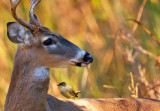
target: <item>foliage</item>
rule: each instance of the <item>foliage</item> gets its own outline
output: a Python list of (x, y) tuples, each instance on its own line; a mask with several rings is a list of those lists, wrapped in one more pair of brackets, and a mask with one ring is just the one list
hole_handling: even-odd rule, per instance
[[(116, 45), (116, 62), (115, 60), (113, 47), (114, 39), (118, 27), (121, 22), (127, 19), (136, 19), (143, 0), (42, 0), (35, 12), (38, 17), (40, 22), (45, 26), (56, 32), (61, 34), (64, 37), (68, 39), (77, 45), (81, 48), (87, 51), (92, 54), (94, 58), (94, 62), (90, 66), (88, 73), (86, 69), (77, 67), (73, 67), (62, 69), (51, 69), (51, 76), (49, 93), (57, 97), (62, 97), (59, 92), (57, 85), (60, 82), (65, 81), (76, 89), (78, 90), (82, 90), (81, 98), (87, 97), (88, 98), (102, 98), (125, 97), (130, 97), (133, 95), (128, 88), (132, 84), (130, 80), (130, 71), (133, 75), (132, 80), (134, 80), (134, 84), (138, 84), (139, 97), (148, 97), (156, 99), (160, 99), (157, 95), (155, 96), (154, 89), (156, 85), (156, 92), (160, 92), (158, 87), (160, 80), (160, 75), (159, 64), (155, 65), (157, 60), (137, 51), (123, 36), (117, 38)], [(3, 110), (3, 108), (10, 81), (12, 71), (13, 67), (14, 57), (17, 46), (9, 41), (7, 37), (6, 28), (6, 23), (14, 20), (11, 15), (10, 9), (9, 0), (0, 0), (0, 5), (0, 52), (0, 110)], [(148, 0), (144, 6), (144, 7), (140, 21), (145, 27), (155, 33), (158, 40), (160, 40), (160, 32), (159, 28), (160, 24), (160, 10), (159, 6), (160, 4), (159, 0)], [(135, 38), (143, 48), (152, 53), (156, 55), (160, 55), (160, 50), (159, 52), (160, 45), (151, 38), (143, 29), (138, 27), (133, 34)], [(29, 21), (28, 19), (29, 0), (23, 0), (19, 6), (17, 11), (19, 16), (20, 16), (24, 19)], [(131, 33), (133, 27), (135, 23), (131, 22), (126, 22), (122, 30), (125, 33)], [(137, 53), (137, 54), (132, 62), (128, 59), (129, 54), (132, 56)], [(83, 77), (87, 77), (87, 81), (84, 87), (83, 83)], [(141, 67), (145, 68), (145, 74), (143, 71), (143, 75), (139, 72), (143, 69), (138, 67)], [(148, 91), (150, 93), (144, 93), (144, 91)], [(87, 74), (89, 76), (83, 76)]]

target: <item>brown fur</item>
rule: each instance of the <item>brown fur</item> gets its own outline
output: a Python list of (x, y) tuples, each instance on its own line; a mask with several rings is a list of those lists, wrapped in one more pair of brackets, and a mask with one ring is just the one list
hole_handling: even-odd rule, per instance
[(51, 96), (48, 96), (47, 101), (50, 107), (50, 110), (53, 111), (160, 111), (160, 101), (156, 100), (146, 99), (141, 98), (137, 99), (131, 98), (117, 98), (99, 99), (92, 99), (84, 98), (86, 99), (81, 99), (71, 100), (73, 99), (66, 100), (62, 100), (55, 98)]
[[(11, 41), (17, 44), (19, 44), (17, 52), (15, 57), (14, 66), (9, 89), (6, 99), (5, 104), (4, 110), (7, 111), (160, 111), (160, 101), (156, 100), (146, 99), (135, 99), (131, 98), (129, 99), (125, 98), (109, 99), (87, 99), (69, 100), (71, 99), (64, 100), (58, 99), (47, 94), (49, 85), (49, 77), (47, 68), (60, 67), (65, 67), (73, 65), (83, 66), (87, 65), (93, 61), (93, 57), (72, 43), (68, 41), (58, 34), (51, 32), (48, 28), (43, 27), (32, 17), (30, 18), (32, 22), (37, 25), (30, 24), (18, 18), (15, 12), (15, 7), (19, 4), (20, 0), (11, 0), (11, 9), (13, 17), (20, 23), (12, 22), (7, 23), (7, 34), (10, 40)], [(56, 43), (54, 48), (48, 44), (42, 44), (45, 42), (46, 36)], [(37, 4), (41, 0), (31, 0), (31, 9)], [(33, 11), (34, 10), (29, 10), (29, 15), (33, 17)], [(27, 28), (32, 30), (26, 32), (23, 26), (27, 27)], [(43, 67), (40, 71), (37, 68)], [(88, 60), (85, 59), (86, 55)], [(38, 70), (40, 72), (35, 72)]]
[[(49, 78), (45, 78), (47, 79), (43, 81), (39, 80), (40, 81), (34, 80), (34, 78), (32, 76), (34, 70), (37, 66), (36, 61), (34, 54), (31, 56), (27, 51), (26, 55), (24, 50), (24, 53), (21, 48), (18, 48), (17, 55), (16, 53), (15, 59), (15, 63), (10, 85), (6, 100), (5, 105), (5, 111), (23, 111), (21, 110), (28, 111), (43, 111), (45, 110), (46, 100), (47, 94), (49, 81)], [(40, 107), (34, 107), (36, 106), (42, 106)]]
[(159, 111), (160, 109), (160, 101), (156, 100), (146, 99), (123, 98), (105, 99), (75, 99), (77, 100), (68, 99), (64, 100), (58, 99), (49, 95), (47, 96), (48, 87), (49, 83), (49, 77), (44, 80), (35, 80), (32, 76), (34, 69), (39, 66), (37, 66), (37, 60), (34, 55), (35, 54), (36, 56), (36, 52), (31, 56), (29, 52), (22, 51), (22, 47), (19, 47), (16, 55), (15, 58), (14, 68), (11, 80), (9, 91), (7, 95), (5, 106), (5, 111)]

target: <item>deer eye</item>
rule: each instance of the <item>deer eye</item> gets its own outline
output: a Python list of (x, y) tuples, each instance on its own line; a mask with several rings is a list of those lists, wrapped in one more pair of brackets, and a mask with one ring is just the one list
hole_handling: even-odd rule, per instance
[(48, 46), (54, 44), (56, 44), (56, 42), (49, 38), (50, 39), (45, 40), (43, 43), (43, 45)]

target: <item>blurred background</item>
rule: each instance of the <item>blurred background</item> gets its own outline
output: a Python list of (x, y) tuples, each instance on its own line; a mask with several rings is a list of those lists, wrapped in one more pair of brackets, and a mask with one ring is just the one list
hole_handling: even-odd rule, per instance
[[(160, 0), (42, 0), (40, 4), (36, 7), (35, 12), (39, 19), (40, 23), (47, 27), (53, 31), (59, 33), (64, 37), (88, 52), (94, 56), (94, 62), (89, 67), (89, 69), (80, 67), (72, 67), (60, 69), (51, 69), (49, 94), (59, 98), (63, 98), (60, 94), (57, 84), (64, 81), (71, 85), (76, 90), (81, 90), (82, 92), (79, 98), (108, 98), (131, 97), (138, 97), (160, 99), (160, 60), (158, 56), (160, 53), (160, 47), (159, 43), (160, 37)], [(5, 100), (9, 85), (13, 67), (14, 57), (17, 45), (12, 43), (8, 40), (6, 26), (7, 22), (15, 21), (11, 15), (10, 8), (10, 0), (1, 0), (0, 3), (0, 71), (0, 110), (3, 110)], [(28, 12), (30, 4), (29, 0), (22, 0), (18, 7), (17, 12), (20, 17), (28, 21), (29, 21)], [(137, 19), (141, 23), (149, 30), (154, 33), (156, 37), (156, 41), (139, 26), (137, 27), (134, 22), (125, 22), (121, 28), (119, 24), (127, 19)], [(135, 47), (134, 42), (130, 42), (130, 36), (136, 40), (139, 45), (139, 49)], [(144, 50), (138, 50), (142, 48)]]

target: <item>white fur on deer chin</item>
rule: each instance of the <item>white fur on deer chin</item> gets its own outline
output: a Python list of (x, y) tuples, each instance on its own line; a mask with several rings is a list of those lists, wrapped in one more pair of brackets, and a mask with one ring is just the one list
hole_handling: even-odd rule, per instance
[(43, 67), (39, 67), (35, 69), (33, 76), (34, 79), (40, 81), (46, 81), (44, 80), (49, 79), (49, 70)]

